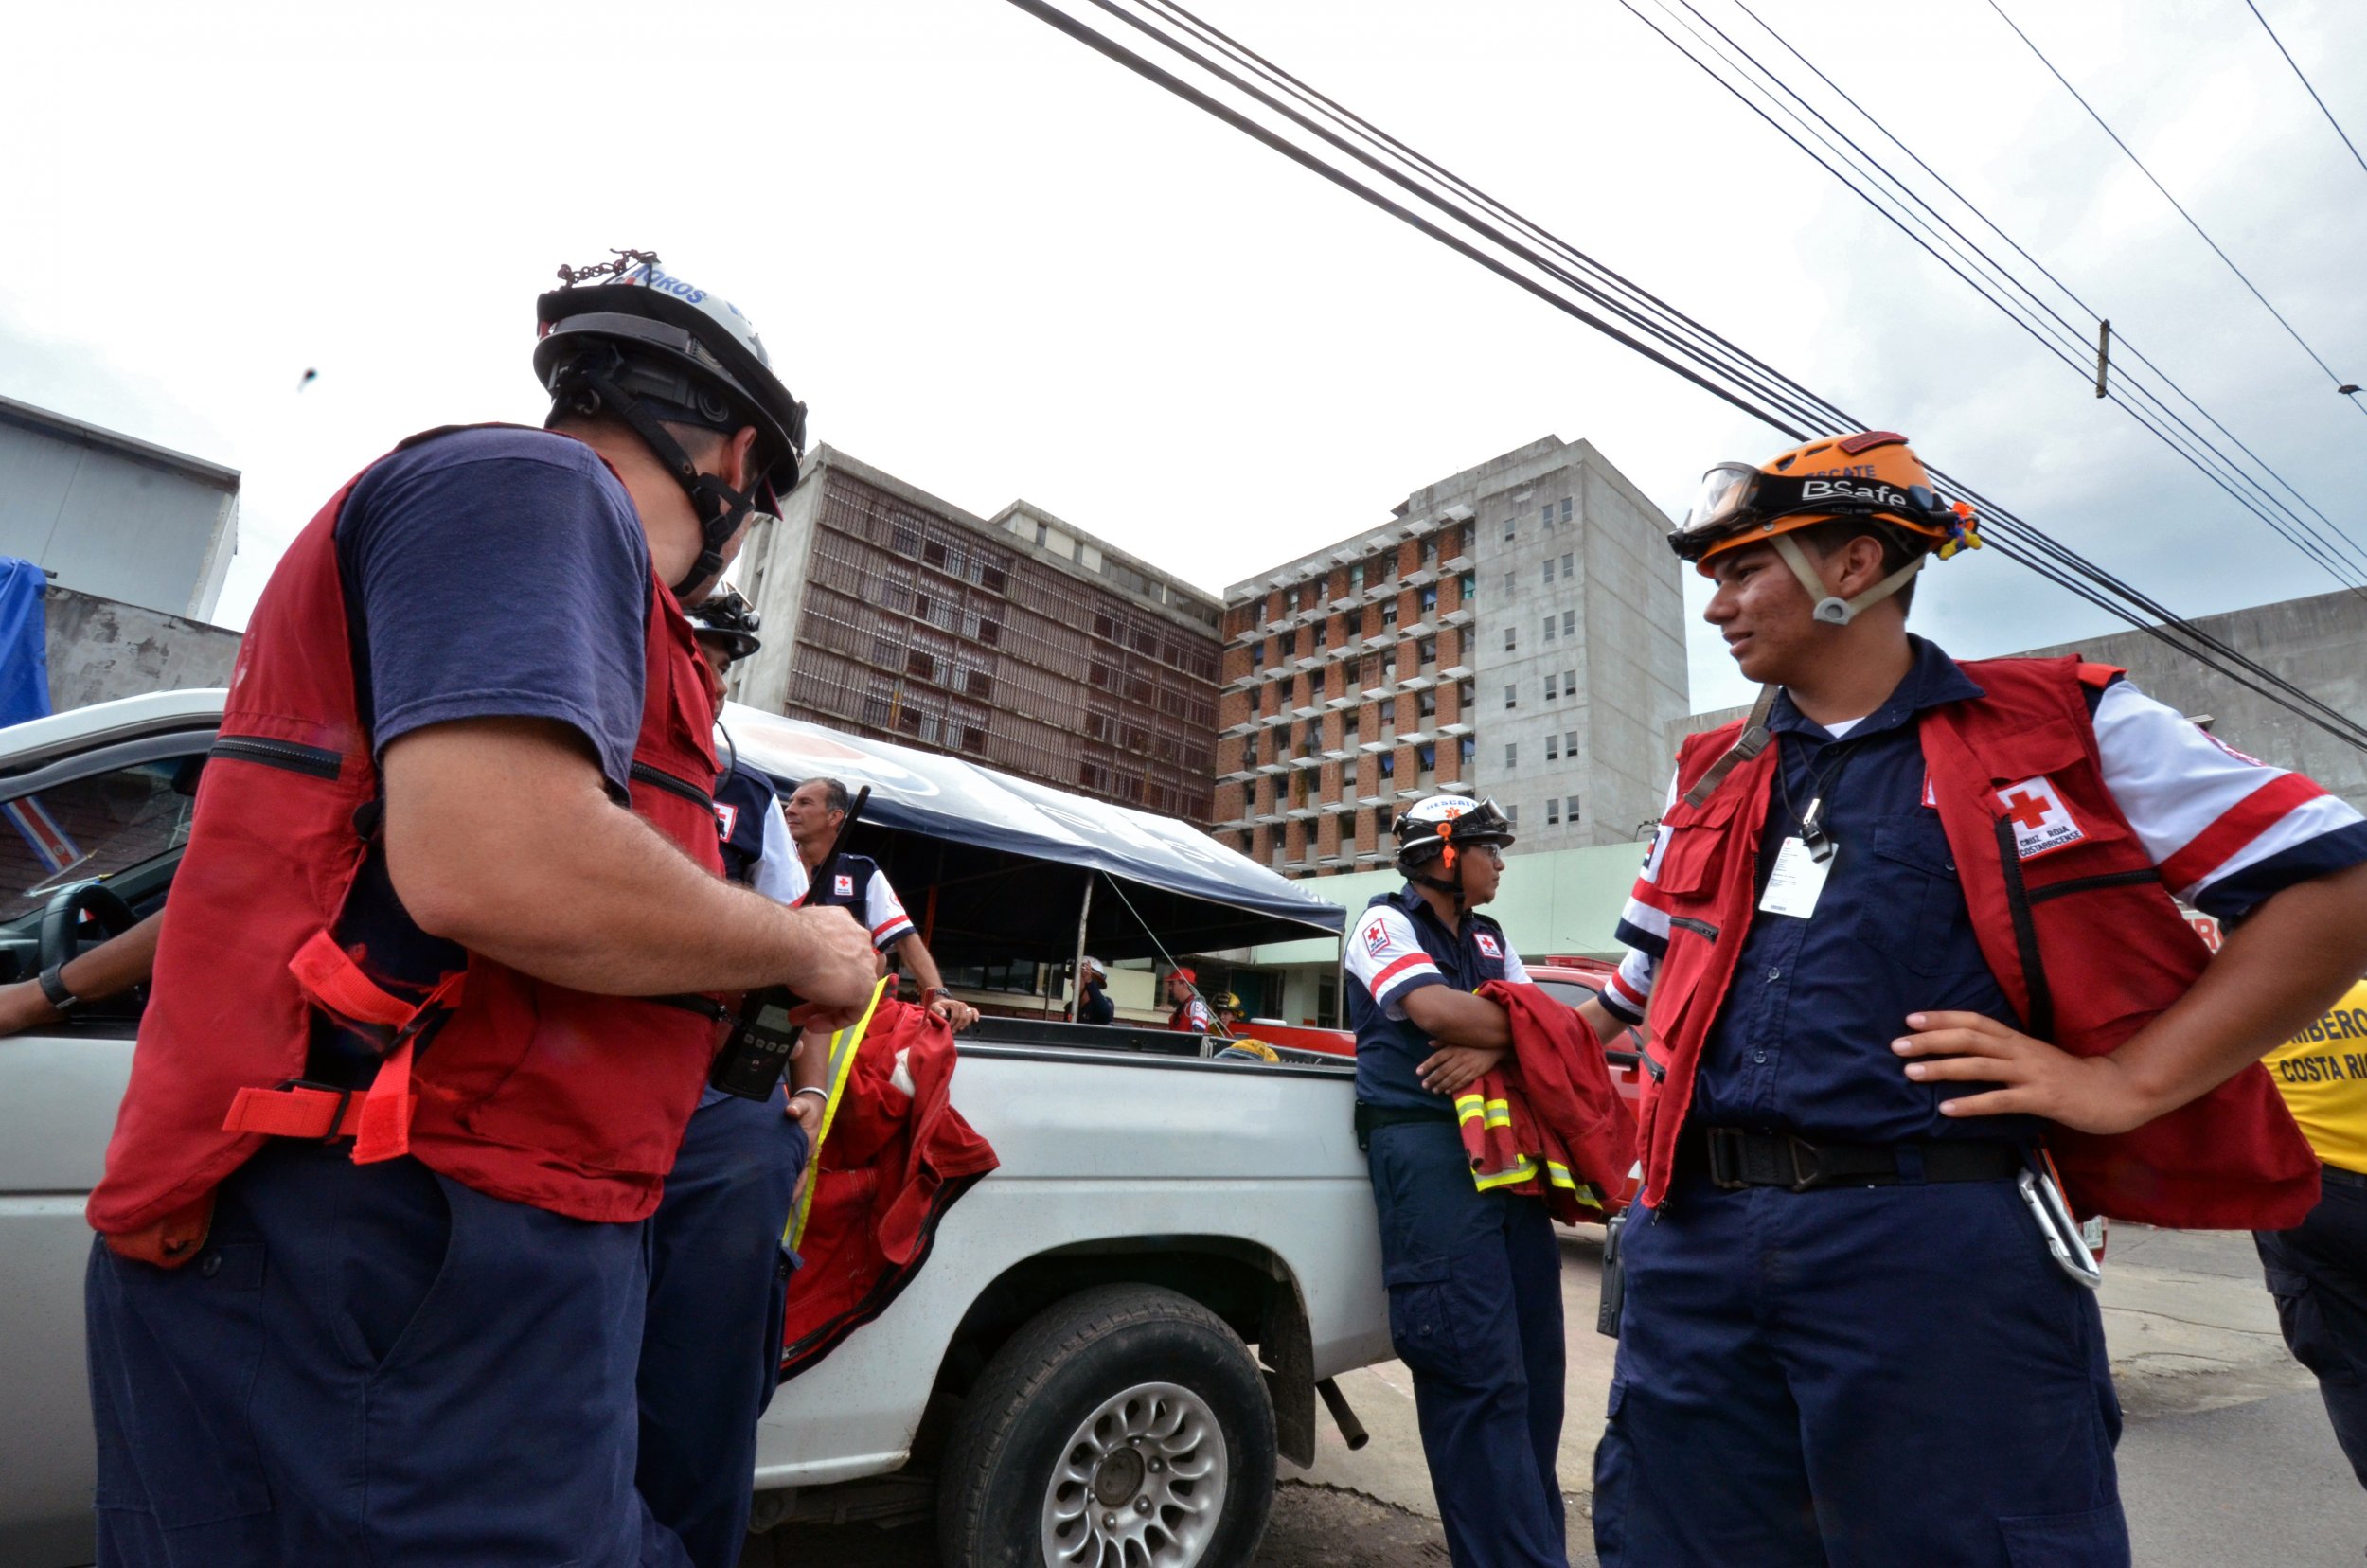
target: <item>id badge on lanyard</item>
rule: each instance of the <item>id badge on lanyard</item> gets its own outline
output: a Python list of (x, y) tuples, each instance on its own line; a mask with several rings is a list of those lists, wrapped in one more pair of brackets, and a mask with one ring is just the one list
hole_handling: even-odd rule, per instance
[(1802, 833), (1784, 839), (1758, 906), (1761, 912), (1806, 919), (1812, 917), (1831, 869), (1838, 846), (1822, 829), (1823, 796), (1812, 801), (1801, 817)]

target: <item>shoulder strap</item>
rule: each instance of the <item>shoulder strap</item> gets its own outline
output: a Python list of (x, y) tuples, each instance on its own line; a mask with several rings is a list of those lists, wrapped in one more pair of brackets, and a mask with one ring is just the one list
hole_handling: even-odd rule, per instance
[(1684, 804), (1697, 808), (1703, 804), (1734, 769), (1756, 757), (1773, 739), (1766, 724), (1778, 688), (1772, 684), (1763, 686), (1738, 739), (1683, 794)]

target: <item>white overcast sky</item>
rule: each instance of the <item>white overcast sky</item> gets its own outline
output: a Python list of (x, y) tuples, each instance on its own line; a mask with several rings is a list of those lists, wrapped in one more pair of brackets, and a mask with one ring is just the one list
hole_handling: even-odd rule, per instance
[[(1407, 490), (1548, 433), (1589, 439), (1671, 511), (1711, 460), (1766, 457), (1782, 438), (997, 0), (392, 6), (115, 4), (15, 9), (0, 127), (0, 391), (242, 469), (241, 544), (218, 617), (240, 624), (285, 541), (345, 477), (409, 431), (455, 420), (540, 418), (529, 365), (533, 299), (558, 265), (636, 245), (740, 303), (812, 414), (813, 435), (983, 515), (1021, 495), (1212, 590), (1385, 518)], [(1985, 490), (2189, 615), (2335, 586), (1608, 0), (1201, 0), (1201, 12), (1443, 162)], [(2367, 426), (1979, 0), (1763, 0), (1756, 9), (2024, 242), (2355, 537), (2367, 541)], [(2346, 379), (2367, 380), (2367, 183), (2240, 0), (2003, 0), (2011, 11)], [(1916, 619), (1958, 654), (2000, 652), (2096, 632), (2109, 623), (1990, 553), (1935, 567)], [(2367, 137), (2367, 6), (2353, 0), (2260, 0), (2353, 137)], [(1696, 624), (1696, 707), (1737, 701), (1744, 688)]]

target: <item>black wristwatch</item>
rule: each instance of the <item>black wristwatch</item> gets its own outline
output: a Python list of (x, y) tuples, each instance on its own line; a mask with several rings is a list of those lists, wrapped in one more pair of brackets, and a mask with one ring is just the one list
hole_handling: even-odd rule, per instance
[(70, 1016), (84, 1004), (84, 1000), (72, 991), (62, 980), (63, 962), (42, 971), (38, 977), (38, 984), (50, 1006), (62, 1016)]

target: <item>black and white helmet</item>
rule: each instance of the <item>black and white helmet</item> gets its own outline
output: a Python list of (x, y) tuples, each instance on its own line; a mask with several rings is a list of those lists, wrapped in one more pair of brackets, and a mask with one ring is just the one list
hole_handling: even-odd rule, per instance
[[(681, 482), (701, 513), (705, 549), (677, 593), (712, 579), (722, 570), (722, 547), (752, 513), (778, 513), (778, 497), (795, 486), (805, 444), (806, 409), (782, 383), (751, 323), (727, 300), (661, 269), (653, 253), (624, 252), (616, 261), (583, 270), (561, 269), (566, 286), (540, 296), (534, 366), (555, 405), (586, 414), (603, 412), (625, 420)], [(743, 493), (700, 472), (660, 421), (697, 425), (727, 435), (745, 425), (758, 431), (757, 475)]]
[(1394, 829), (1397, 842), (1396, 863), (1399, 871), (1409, 876), (1433, 861), (1444, 858), (1443, 869), (1452, 869), (1452, 851), (1476, 844), (1506, 848), (1516, 841), (1509, 820), (1492, 799), (1476, 799), (1468, 795), (1449, 794), (1430, 797), (1415, 804), (1397, 818)]
[(762, 618), (737, 587), (724, 586), (686, 615), (697, 636), (722, 643), (727, 658), (736, 661), (747, 658), (758, 650), (761, 645), (757, 633)]

